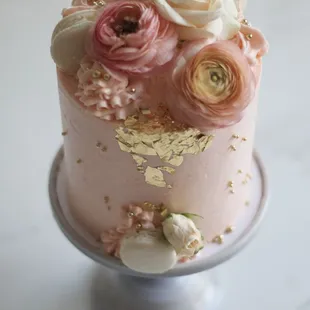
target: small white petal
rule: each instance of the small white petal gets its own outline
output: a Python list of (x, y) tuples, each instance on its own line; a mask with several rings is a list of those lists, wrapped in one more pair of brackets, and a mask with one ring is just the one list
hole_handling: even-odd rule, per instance
[(113, 97), (111, 101), (111, 102), (112, 107), (117, 107), (117, 106), (121, 107), (122, 105), (121, 99), (120, 97), (116, 95), (116, 96)]

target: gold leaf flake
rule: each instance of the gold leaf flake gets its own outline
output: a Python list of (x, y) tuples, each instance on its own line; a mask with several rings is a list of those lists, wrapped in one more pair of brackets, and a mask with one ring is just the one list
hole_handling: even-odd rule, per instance
[(212, 240), (213, 243), (222, 244), (224, 241), (224, 236), (222, 235), (217, 235), (219, 236), (215, 236)]
[(118, 141), (119, 146), (122, 151), (130, 153), (131, 151), (130, 147), (129, 147), (124, 143), (120, 141)]
[(167, 162), (175, 166), (180, 166), (183, 162), (183, 157), (181, 156), (174, 156), (169, 160)]
[(129, 128), (133, 126), (137, 123), (138, 120), (137, 117), (133, 116), (129, 116), (124, 122), (124, 125)]
[(162, 171), (168, 172), (170, 174), (174, 174), (176, 170), (174, 168), (166, 166), (162, 166), (164, 167), (158, 167), (156, 168)]
[(144, 174), (146, 183), (147, 183), (154, 186), (161, 187), (166, 187), (166, 183), (164, 180), (163, 173), (159, 170), (155, 168), (148, 166)]
[(137, 165), (138, 166), (142, 166), (143, 164), (144, 163), (148, 161), (144, 158), (138, 155), (134, 154), (132, 156)]
[(152, 148), (142, 143), (138, 144), (136, 144), (131, 147), (131, 152), (142, 155), (150, 155), (148, 156), (154, 155), (152, 156), (156, 155), (156, 151)]

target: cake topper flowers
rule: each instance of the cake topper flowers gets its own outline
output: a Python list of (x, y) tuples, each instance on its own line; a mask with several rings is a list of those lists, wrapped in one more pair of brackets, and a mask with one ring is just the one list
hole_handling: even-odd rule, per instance
[(179, 121), (202, 130), (226, 127), (236, 123), (241, 120), (243, 111), (251, 101), (255, 93), (256, 81), (254, 75), (248, 62), (241, 50), (236, 44), (230, 41), (218, 41), (211, 44), (207, 41), (196, 42), (185, 47), (181, 55), (177, 58), (175, 66), (172, 72), (169, 92), (166, 92), (166, 100), (169, 110), (173, 117)]
[(153, 0), (161, 15), (166, 19), (178, 25), (177, 30), (181, 39), (186, 40), (194, 40), (214, 37), (225, 40), (233, 37), (238, 31), (240, 27), (240, 24), (237, 19), (238, 15), (238, 11), (234, 0), (173, 0), (169, 1), (165, 0)]
[(177, 42), (177, 34), (175, 31), (175, 26), (158, 14), (155, 7), (150, 2), (138, 1), (128, 1), (117, 1), (108, 3), (105, 7), (92, 30), (87, 43), (88, 54), (112, 69), (119, 70), (129, 74), (146, 74), (164, 65), (170, 61), (175, 54)]

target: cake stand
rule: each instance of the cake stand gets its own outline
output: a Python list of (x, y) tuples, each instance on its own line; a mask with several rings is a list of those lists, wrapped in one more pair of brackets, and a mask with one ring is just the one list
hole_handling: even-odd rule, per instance
[(224, 262), (236, 254), (249, 242), (256, 232), (264, 216), (267, 207), (268, 189), (266, 173), (261, 159), (257, 152), (253, 151), (253, 166), (252, 170), (253, 180), (251, 184), (251, 205), (246, 207), (236, 224), (237, 229), (231, 234), (225, 236), (225, 242), (221, 245), (209, 243), (195, 260), (183, 264), (179, 264), (173, 269), (163, 274), (156, 275), (141, 274), (127, 268), (120, 261), (108, 256), (103, 252), (102, 245), (78, 225), (71, 216), (68, 206), (66, 194), (66, 178), (63, 167), (63, 148), (60, 149), (54, 159), (50, 173), (49, 182), (49, 193), (53, 214), (61, 230), (71, 243), (83, 253), (101, 265), (96, 268), (93, 276), (92, 301), (90, 310), (143, 310), (147, 309), (154, 310), (210, 310), (217, 309), (221, 299), (221, 291), (216, 277), (209, 270)]

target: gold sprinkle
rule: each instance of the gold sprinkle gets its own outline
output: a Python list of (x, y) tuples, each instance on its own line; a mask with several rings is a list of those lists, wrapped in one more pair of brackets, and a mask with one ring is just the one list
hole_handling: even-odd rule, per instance
[(239, 174), (242, 174), (243, 172), (240, 168), (238, 171)]
[(172, 189), (172, 186), (170, 185), (167, 186), (168, 189)]
[(105, 73), (103, 76), (103, 78), (105, 81), (109, 81), (111, 77), (109, 74)]
[(249, 21), (247, 19), (243, 19), (242, 22), (243, 24), (248, 25), (249, 25)]
[(92, 74), (93, 78), (97, 79), (97, 78), (101, 77), (101, 72), (99, 70), (95, 70)]
[(97, 148), (101, 148), (102, 144), (101, 142), (97, 142), (96, 146)]
[(247, 40), (251, 40), (253, 38), (253, 34), (251, 33), (246, 35)]
[(142, 228), (142, 224), (140, 223), (139, 222), (136, 226), (137, 231), (138, 230)]
[(128, 216), (131, 217), (133, 217), (135, 214), (132, 212), (128, 212)]
[(240, 136), (236, 134), (234, 134), (233, 133), (232, 138), (237, 139), (239, 139)]
[(107, 146), (103, 146), (101, 149), (102, 152), (106, 152), (108, 150)]
[(68, 131), (63, 131), (62, 134), (62, 136), (66, 136), (68, 133)]
[(236, 192), (232, 189), (231, 191), (230, 189), (230, 193), (233, 194)]
[(215, 236), (212, 241), (213, 243), (222, 244), (224, 241), (224, 236), (222, 235), (217, 235), (219, 236)]
[(230, 149), (234, 151), (236, 151), (237, 150), (235, 146), (234, 145), (230, 145)]
[(104, 199), (105, 203), (108, 203), (110, 201), (110, 197), (109, 196), (105, 196)]
[(243, 136), (242, 141), (247, 141), (247, 139), (248, 138), (244, 137)]
[(250, 205), (250, 201), (246, 200), (248, 201), (245, 201), (245, 205), (248, 206)]
[(76, 163), (77, 161), (77, 164), (81, 164), (83, 162), (82, 159), (78, 158), (80, 159), (77, 159)]
[(229, 226), (225, 229), (225, 233), (228, 234), (232, 233), (235, 229), (235, 227), (233, 226)]
[(163, 173), (159, 170), (155, 168), (148, 166), (144, 174), (145, 176), (145, 182), (151, 185), (159, 187), (166, 187), (166, 183), (163, 176)]
[(228, 187), (232, 188), (234, 184), (233, 181), (229, 181), (228, 183)]
[(250, 179), (252, 179), (252, 175), (250, 174), (246, 174), (246, 178), (247, 177)]

